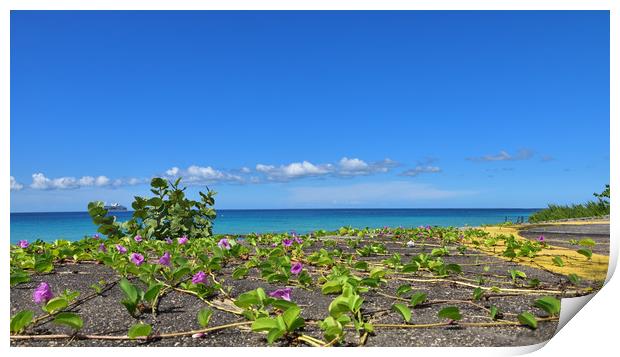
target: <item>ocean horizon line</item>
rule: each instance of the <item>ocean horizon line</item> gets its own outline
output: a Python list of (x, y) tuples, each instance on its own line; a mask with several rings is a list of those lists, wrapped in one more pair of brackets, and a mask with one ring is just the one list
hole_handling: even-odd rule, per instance
[[(362, 208), (232, 208), (214, 209), (217, 211), (295, 211), (314, 210), (318, 211), (355, 210), (363, 211), (361, 210), (540, 210), (544, 208), (540, 207), (486, 207), (482, 208), (466, 207), (429, 208), (379, 208), (366, 207)], [(46, 213), (88, 213), (87, 209), (82, 211), (28, 211), (10, 212), (10, 214)], [(113, 212), (134, 212), (134, 210), (127, 210), (125, 211), (110, 211)]]

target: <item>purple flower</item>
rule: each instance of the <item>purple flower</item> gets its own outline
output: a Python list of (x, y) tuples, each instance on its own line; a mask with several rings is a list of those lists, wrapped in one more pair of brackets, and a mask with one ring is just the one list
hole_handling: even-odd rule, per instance
[(171, 244), (173, 243), (172, 239), (169, 238), (171, 237), (167, 237), (166, 236), (165, 241), (167, 244)]
[(138, 253), (131, 253), (130, 257), (130, 261), (131, 261), (136, 265), (138, 266), (144, 263), (144, 256)]
[(141, 236), (140, 235), (136, 235), (134, 238), (135, 241), (137, 242), (141, 242), (143, 240)]
[(291, 301), (290, 295), (293, 289), (289, 288), (285, 288), (283, 289), (278, 289), (268, 294), (271, 298), (272, 297), (285, 300), (287, 301)]
[(278, 246), (278, 244), (277, 243), (273, 243), (272, 242), (271, 247), (275, 247), (274, 248)]
[(291, 240), (287, 238), (283, 240), (282, 239), (282, 244), (286, 247), (290, 247), (292, 244), (292, 240)]
[(17, 246), (24, 249), (27, 248), (29, 246), (29, 242), (26, 240), (20, 240), (17, 245), (19, 245)]
[(165, 266), (170, 266), (170, 259), (171, 257), (169, 252), (164, 252), (163, 256), (159, 258), (158, 263)]
[(117, 249), (119, 253), (123, 254), (127, 252), (127, 249), (121, 245), (117, 243), (116, 248)]
[(192, 278), (192, 283), (197, 284), (203, 283), (203, 285), (206, 281), (206, 274), (202, 271), (198, 271)]
[(300, 262), (295, 262), (291, 267), (290, 272), (295, 275), (296, 275), (300, 274), (303, 268), (303, 264)]
[(34, 302), (38, 304), (41, 303), (45, 303), (53, 298), (53, 294), (51, 290), (51, 288), (48, 283), (44, 282), (42, 282), (36, 289), (33, 294), (33, 298)]
[(188, 236), (183, 236), (177, 239), (178, 243), (178, 244), (183, 245), (185, 244), (190, 240), (186, 237)]
[(101, 243), (99, 246), (98, 250), (102, 252), (107, 252), (107, 249), (104, 243)]
[(544, 235), (540, 235), (538, 238), (539, 243), (540, 242), (544, 242), (545, 238), (544, 239)]
[(296, 236), (295, 237), (294, 239), (295, 243), (300, 244), (304, 243), (303, 242), (303, 241), (300, 237)]
[(431, 230), (431, 226), (429, 225), (428, 225), (424, 228), (427, 228), (425, 229), (430, 231)]
[(100, 237), (100, 235), (98, 234), (94, 234), (93, 237), (93, 239), (98, 240)]
[(217, 245), (222, 249), (230, 250), (231, 249), (231, 245), (230, 244), (226, 238), (224, 238), (220, 240)]

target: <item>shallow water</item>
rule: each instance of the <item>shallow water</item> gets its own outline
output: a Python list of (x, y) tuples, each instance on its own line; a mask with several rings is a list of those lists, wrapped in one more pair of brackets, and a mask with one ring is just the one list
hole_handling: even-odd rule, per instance
[[(411, 227), (422, 225), (457, 226), (475, 226), (483, 224), (503, 223), (505, 219), (514, 220), (520, 216), (526, 218), (538, 209), (288, 209), (284, 210), (218, 210), (218, 216), (214, 223), (214, 232), (225, 234), (243, 234), (253, 232), (280, 232), (295, 231), (299, 233), (305, 233), (319, 229), (334, 230), (344, 226), (351, 226), (359, 228), (368, 227), (398, 226)], [(49, 212), (45, 213), (11, 213), (10, 222), (11, 243), (14, 243), (22, 239), (31, 240), (41, 239), (47, 241), (58, 239), (76, 240), (96, 233), (96, 228), (87, 212)], [(131, 218), (132, 212), (113, 212), (119, 222)]]

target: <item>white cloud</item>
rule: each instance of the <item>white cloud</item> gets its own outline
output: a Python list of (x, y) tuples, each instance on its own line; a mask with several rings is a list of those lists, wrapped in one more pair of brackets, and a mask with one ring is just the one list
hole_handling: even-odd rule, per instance
[(16, 179), (12, 176), (10, 176), (10, 190), (13, 191), (18, 191), (22, 189), (23, 189), (23, 185), (16, 181)]
[(210, 166), (203, 167), (201, 166), (193, 165), (184, 170), (177, 168), (179, 167), (174, 167), (166, 171), (166, 175), (172, 178), (175, 177), (183, 177), (182, 183), (183, 182), (190, 184), (212, 183), (219, 182), (244, 182), (244, 178), (239, 175), (233, 174), (215, 169)]
[(368, 175), (375, 173), (383, 173), (387, 172), (393, 167), (398, 166), (396, 162), (387, 158), (382, 161), (376, 162), (369, 164), (362, 160), (355, 158), (350, 159), (344, 156), (339, 162), (337, 174), (341, 176), (345, 176)]
[(239, 170), (243, 173), (250, 173), (251, 171), (251, 169), (247, 167), (243, 167)]
[(371, 183), (364, 183), (342, 186), (298, 187), (290, 188), (290, 197), (293, 203), (303, 204), (324, 205), (358, 205), (382, 203), (405, 203), (409, 204), (418, 202), (424, 200), (434, 200), (445, 199), (476, 194), (474, 191), (448, 190), (440, 189), (430, 185), (414, 183), (407, 181), (389, 181), (391, 182)]
[(81, 186), (91, 186), (94, 184), (95, 180), (95, 178), (91, 176), (84, 176), (78, 180), (78, 184)]
[(420, 175), (418, 174), (431, 173), (438, 173), (442, 171), (440, 167), (428, 165), (419, 165), (411, 169), (407, 170), (403, 172), (399, 175), (404, 176), (414, 177)]
[(177, 175), (179, 172), (179, 168), (177, 167), (172, 167), (172, 168), (166, 171), (166, 175), (171, 176), (177, 176)]
[(308, 161), (298, 162), (277, 166), (273, 165), (259, 164), (256, 165), (256, 171), (267, 176), (267, 179), (273, 181), (287, 181), (307, 177), (327, 176), (330, 175), (340, 177), (367, 175), (387, 172), (392, 168), (398, 165), (395, 161), (388, 159), (372, 163), (368, 163), (358, 158), (352, 158), (344, 157), (335, 164), (330, 163), (324, 164), (314, 164)]
[(286, 181), (292, 179), (313, 176), (319, 176), (328, 174), (334, 169), (332, 164), (315, 165), (307, 161), (296, 162), (286, 165), (281, 165), (277, 167), (273, 165), (256, 164), (256, 171), (265, 174), (269, 180)]
[(78, 179), (74, 177), (61, 177), (52, 179), (47, 177), (42, 173), (36, 173), (32, 175), (32, 182), (30, 187), (34, 189), (45, 190), (51, 190), (56, 189), (60, 190), (67, 189), (74, 189), (84, 187), (91, 187), (93, 186), (102, 187), (110, 185), (111, 180), (105, 176), (91, 177), (93, 176), (84, 176)]
[(95, 185), (99, 187), (101, 187), (106, 186), (110, 184), (110, 180), (108, 177), (104, 176), (98, 176), (95, 180)]
[(495, 155), (487, 155), (479, 157), (473, 157), (467, 158), (467, 160), (474, 161), (483, 161), (487, 162), (494, 161), (510, 161), (525, 160), (529, 159), (533, 156), (533, 152), (528, 149), (521, 149), (515, 154), (517, 155), (512, 155), (507, 152), (502, 150), (499, 154)]

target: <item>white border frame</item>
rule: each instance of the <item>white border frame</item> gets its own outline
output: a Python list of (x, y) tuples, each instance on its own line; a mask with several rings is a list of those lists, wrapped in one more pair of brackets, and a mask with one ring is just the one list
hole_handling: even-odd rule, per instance
[[(0, 191), (0, 231), (5, 241), (0, 246), (4, 258), (1, 264), (0, 278), (4, 287), (8, 285), (9, 268), (10, 200), (9, 176), (10, 172), (10, 10), (272, 10), (610, 10), (610, 120), (610, 149), (610, 182), (612, 187), (620, 187), (616, 157), (611, 153), (620, 151), (618, 98), (618, 49), (619, 29), (618, 2), (590, 0), (478, 0), (474, 1), (456, 0), (413, 0), (409, 1), (387, 0), (365, 0), (351, 1), (341, 0), (289, 1), (265, 0), (261, 1), (243, 0), (214, 1), (184, 0), (171, 1), (157, 0), (58, 0), (54, 1), (34, 0), (1, 0), (0, 5), (0, 147), (2, 157), (0, 182), (4, 182)], [(560, 354), (590, 354), (594, 352), (614, 350), (617, 338), (616, 318), (620, 316), (616, 306), (620, 297), (620, 284), (617, 279), (609, 281), (616, 267), (618, 246), (618, 211), (612, 209), (611, 242), (610, 250), (611, 256), (607, 284), (580, 313), (575, 316), (537, 355), (553, 356)], [(545, 344), (535, 346), (504, 348), (417, 348), (413, 350), (398, 347), (398, 352), (421, 354), (425, 356), (449, 354), (485, 356), (520, 354), (535, 351)], [(8, 288), (4, 294), (4, 306), (0, 319), (5, 340), (5, 348), (7, 353), (59, 355), (82, 354), (87, 351), (81, 348), (9, 348), (9, 308), (10, 292)], [(167, 354), (171, 352), (196, 353), (247, 353), (248, 349), (236, 348), (211, 348), (207, 350), (185, 348), (172, 350), (160, 347), (147, 349), (89, 348), (88, 353), (102, 355), (112, 352), (158, 354)], [(334, 355), (349, 354), (364, 355), (387, 352), (384, 348), (347, 349), (337, 348), (320, 350), (303, 348), (294, 350), (296, 354), (318, 353)], [(280, 356), (288, 354), (292, 350), (283, 348), (257, 348), (251, 352)]]

